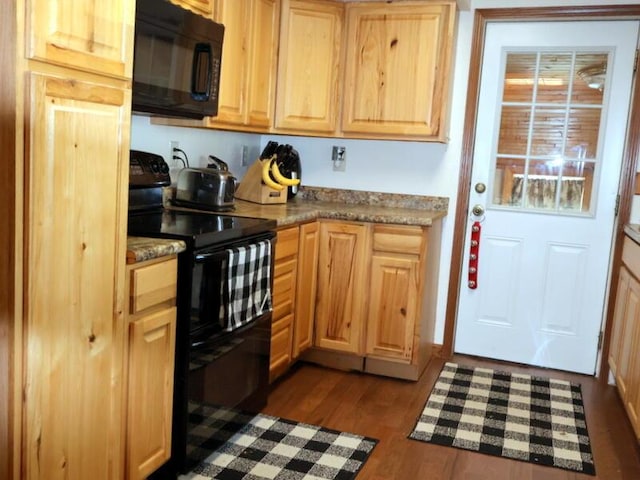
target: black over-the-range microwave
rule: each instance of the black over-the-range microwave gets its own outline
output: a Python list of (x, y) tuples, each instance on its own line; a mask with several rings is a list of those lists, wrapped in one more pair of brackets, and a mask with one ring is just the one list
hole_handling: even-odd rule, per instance
[(184, 118), (200, 118), (217, 115), (218, 105), (218, 94), (224, 33), (224, 26), (172, 4), (166, 0), (136, 0), (136, 13), (133, 77), (132, 110), (141, 113)]

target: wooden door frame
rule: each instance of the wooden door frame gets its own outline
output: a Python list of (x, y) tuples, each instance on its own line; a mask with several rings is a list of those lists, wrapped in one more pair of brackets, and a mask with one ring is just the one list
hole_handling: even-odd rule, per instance
[[(513, 21), (562, 21), (601, 20), (629, 20), (640, 19), (640, 5), (614, 5), (610, 6), (587, 6), (496, 9), (479, 9), (475, 10), (463, 133), (460, 170), (455, 219), (450, 274), (447, 299), (442, 355), (448, 357), (453, 356), (460, 283), (462, 277), (464, 249), (467, 227), (476, 123), (480, 86), (480, 76), (486, 30), (488, 22)], [(621, 252), (624, 235), (624, 226), (629, 220), (634, 192), (637, 163), (640, 152), (640, 82), (636, 82), (634, 77), (619, 189), (619, 209), (615, 227), (612, 263), (610, 278), (616, 278), (621, 264)], [(604, 333), (599, 374), (601, 381), (607, 381), (609, 369), (607, 363), (617, 282), (611, 282), (606, 308)]]

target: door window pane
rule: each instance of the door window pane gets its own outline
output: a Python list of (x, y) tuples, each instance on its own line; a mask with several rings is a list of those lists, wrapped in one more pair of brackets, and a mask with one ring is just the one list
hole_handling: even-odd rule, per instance
[(557, 109), (537, 108), (534, 113), (533, 129), (532, 136), (531, 155), (557, 155), (562, 153), (564, 130), (566, 113), (566, 109)]
[(525, 170), (525, 160), (505, 157), (502, 157), (497, 160), (493, 185), (493, 204), (507, 206), (521, 206), (522, 202), (522, 189), (514, 188), (514, 179), (518, 176), (522, 177)]
[(576, 57), (575, 75), (573, 85), (572, 103), (577, 104), (585, 104), (602, 105), (605, 86), (606, 74), (608, 62), (608, 58), (606, 54), (598, 53), (578, 53)]
[(509, 106), (505, 106), (502, 111), (498, 149), (498, 154), (513, 155), (525, 155), (527, 151), (527, 147), (530, 119), (530, 107)]
[(535, 79), (537, 56), (535, 53), (510, 53), (507, 55), (503, 96), (503, 102), (531, 102), (533, 98), (533, 84)]
[(526, 192), (524, 195), (525, 199), (524, 206), (533, 209), (555, 210), (556, 206), (557, 185), (560, 178), (561, 165), (561, 161), (555, 160), (534, 160), (529, 163), (527, 170), (527, 175), (523, 176), (519, 179), (522, 184), (520, 188)]
[(598, 138), (601, 114), (601, 108), (572, 108), (569, 113), (567, 129), (567, 138), (565, 150), (565, 156), (573, 158), (587, 159), (595, 159), (597, 152)]
[(537, 94), (536, 99), (536, 103), (558, 103), (563, 104), (567, 102), (568, 91), (570, 82), (572, 63), (572, 54), (553, 54), (542, 54), (540, 60)]
[(595, 166), (594, 162), (588, 161), (566, 161), (563, 168), (559, 206), (560, 210), (579, 213), (588, 211), (591, 200), (594, 182)]

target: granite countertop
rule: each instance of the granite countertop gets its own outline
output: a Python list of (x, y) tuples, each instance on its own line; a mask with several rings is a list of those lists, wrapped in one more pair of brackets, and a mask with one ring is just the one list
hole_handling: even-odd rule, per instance
[[(300, 192), (287, 203), (264, 205), (236, 199), (234, 211), (222, 213), (228, 215), (270, 219), (276, 221), (278, 227), (286, 226), (315, 220), (319, 218), (380, 223), (423, 226), (430, 226), (436, 221), (446, 216), (448, 207), (448, 198), (416, 195), (392, 194), (385, 193), (311, 187), (301, 187)], [(183, 241), (137, 237), (128, 237), (127, 264), (133, 263), (178, 253), (187, 249)], [(193, 210), (174, 206), (169, 203), (165, 207), (177, 210)], [(170, 198), (171, 194), (170, 188), (167, 193)]]
[(131, 264), (164, 256), (177, 254), (187, 249), (184, 241), (169, 239), (161, 239), (129, 236), (127, 239), (127, 254), (126, 263)]
[(626, 224), (624, 227), (624, 231), (627, 236), (628, 236), (637, 243), (640, 244), (640, 224)]
[[(312, 187), (302, 187), (299, 194), (287, 203), (264, 205), (236, 199), (234, 211), (226, 213), (230, 215), (270, 219), (276, 220), (278, 227), (310, 221), (320, 218), (381, 223), (424, 226), (431, 226), (433, 222), (446, 216), (448, 207), (448, 198), (416, 195), (390, 194), (386, 193), (331, 189)], [(177, 210), (184, 210), (180, 207), (168, 206)]]

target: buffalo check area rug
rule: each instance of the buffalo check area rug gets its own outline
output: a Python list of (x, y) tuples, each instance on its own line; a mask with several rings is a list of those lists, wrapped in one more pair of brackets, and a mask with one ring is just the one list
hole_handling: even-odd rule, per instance
[(350, 480), (354, 479), (372, 452), (378, 441), (374, 439), (353, 434), (261, 414), (246, 416), (240, 429), (236, 428), (239, 420), (236, 413), (234, 419), (226, 423), (212, 417), (212, 426), (216, 437), (225, 439), (223, 443), (212, 452), (190, 474), (181, 476), (180, 479), (199, 480), (219, 479), (224, 480)]
[(580, 386), (566, 381), (464, 366), (453, 363), (446, 363), (409, 438), (435, 444), (460, 448), (503, 457), (595, 475), (595, 470), (587, 430)]

